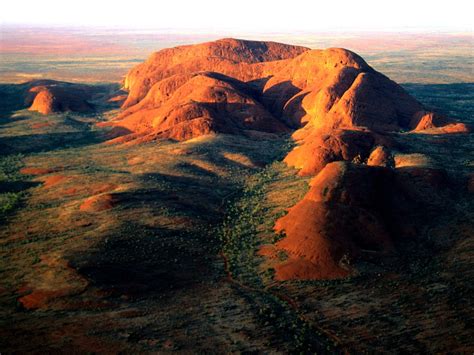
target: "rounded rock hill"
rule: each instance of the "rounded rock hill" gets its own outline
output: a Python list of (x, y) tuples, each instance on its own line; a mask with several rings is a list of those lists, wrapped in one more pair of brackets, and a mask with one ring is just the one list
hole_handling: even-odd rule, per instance
[[(417, 121), (430, 114), (421, 104), (396, 83), (373, 69), (358, 55), (346, 49), (338, 48), (318, 50), (272, 42), (262, 42), (231, 39), (223, 39), (217, 41), (162, 50), (153, 54), (143, 63), (130, 70), (125, 79), (124, 86), (129, 92), (123, 106), (124, 111), (106, 125), (121, 127), (115, 131), (117, 135), (131, 134), (119, 141), (140, 140), (162, 137), (182, 140), (213, 132), (230, 133), (243, 133), (247, 130), (260, 130), (268, 132), (282, 132), (286, 129), (302, 129), (294, 136), (302, 145), (313, 144), (304, 138), (312, 135), (315, 130), (329, 134), (335, 129), (358, 130), (362, 128), (375, 132), (421, 129)], [(445, 120), (430, 120), (430, 127), (447, 124)]]
[(58, 112), (89, 112), (93, 110), (93, 105), (88, 102), (91, 98), (93, 94), (93, 90), (86, 85), (66, 83), (49, 80), (32, 81), (29, 85), (29, 89), (26, 95), (25, 101), (31, 111), (36, 111), (45, 115)]

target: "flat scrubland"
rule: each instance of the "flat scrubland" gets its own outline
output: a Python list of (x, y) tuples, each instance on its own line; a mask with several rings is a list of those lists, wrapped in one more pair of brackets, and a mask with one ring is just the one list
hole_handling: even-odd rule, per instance
[[(274, 221), (306, 193), (309, 182), (280, 161), (293, 144), (289, 136), (257, 133), (248, 136), (214, 135), (182, 142), (162, 140), (139, 145), (107, 145), (108, 131), (94, 125), (116, 114), (118, 108), (97, 99), (99, 110), (95, 115), (63, 114), (42, 115), (22, 109), (17, 85), (1, 85), (2, 100), (0, 123), (0, 352), (146, 352), (167, 351), (200, 352), (375, 352), (390, 349), (409, 352), (472, 352), (472, 293), (474, 236), (469, 234), (474, 201), (468, 196), (460, 196), (456, 205), (446, 206), (445, 216), (433, 223), (447, 226), (442, 236), (431, 234), (429, 227), (418, 240), (397, 247), (397, 254), (388, 259), (368, 261), (360, 275), (339, 281), (274, 281), (272, 263), (258, 254), (260, 247), (282, 238), (273, 232)], [(424, 158), (454, 174), (473, 172), (472, 135), (433, 135), (400, 133), (394, 137), (404, 144), (396, 157), (408, 163)], [(445, 85), (409, 84), (405, 88), (427, 106), (473, 124), (473, 83)], [(102, 85), (104, 96), (118, 89), (118, 84)]]

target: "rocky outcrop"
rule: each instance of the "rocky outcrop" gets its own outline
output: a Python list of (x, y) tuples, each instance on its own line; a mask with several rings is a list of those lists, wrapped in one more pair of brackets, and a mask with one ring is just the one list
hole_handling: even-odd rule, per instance
[(201, 72), (203, 73), (174, 75), (155, 84), (142, 101), (123, 112), (117, 124), (131, 132), (156, 137), (184, 140), (211, 133), (238, 133), (247, 130), (254, 130), (277, 133), (288, 131), (287, 127), (268, 112), (265, 107), (253, 98), (251, 90), (243, 83), (239, 81), (220, 74), (209, 72)]
[(288, 260), (275, 266), (276, 278), (280, 280), (297, 279), (327, 279), (343, 277), (357, 273), (357, 261), (363, 256), (383, 255), (391, 252), (396, 244), (404, 239), (416, 237), (426, 221), (441, 211), (444, 200), (448, 194), (448, 181), (446, 173), (442, 169), (413, 167), (396, 170), (385, 167), (364, 165), (345, 162), (334, 162), (326, 165), (311, 181), (311, 188), (304, 198), (289, 210), (288, 214), (278, 220), (275, 225), (276, 232), (284, 232), (285, 237), (276, 244), (277, 249), (285, 251), (288, 255)]
[(77, 112), (81, 113), (93, 111), (93, 105), (88, 102), (91, 98), (93, 94), (93, 90), (84, 85), (65, 83), (53, 81), (39, 81), (37, 82), (32, 82), (29, 89), (25, 100), (31, 111), (36, 111), (42, 114), (47, 115), (56, 112)]
[(166, 49), (154, 53), (143, 63), (133, 68), (125, 77), (124, 86), (130, 93), (123, 106), (124, 108), (129, 107), (137, 103), (144, 97), (154, 84), (175, 74), (189, 74), (204, 71), (212, 71), (228, 75), (240, 80), (246, 81), (261, 78), (263, 71), (260, 66), (254, 66), (250, 64), (288, 59), (296, 56), (307, 50), (308, 48), (271, 42), (249, 41), (230, 38), (196, 45), (189, 45)]
[[(299, 151), (315, 150), (311, 138), (305, 139), (305, 135), (311, 135), (314, 130), (331, 135), (334, 129), (356, 130), (365, 129), (374, 132), (409, 130), (419, 126), (415, 123), (421, 116), (430, 114), (400, 86), (372, 68), (357, 54), (341, 48), (317, 50), (271, 42), (260, 42), (231, 39), (224, 39), (218, 41), (166, 49), (156, 52), (145, 62), (132, 69), (125, 78), (124, 87), (130, 92), (123, 105), (124, 110), (110, 125), (124, 128), (120, 134), (132, 134), (120, 141), (143, 140), (145, 136), (170, 138), (182, 140), (213, 132), (230, 133), (241, 133), (247, 130), (261, 130), (267, 132), (285, 132), (284, 126), (295, 129), (306, 128), (295, 135), (301, 145), (308, 144), (313, 146)], [(443, 120), (431, 120), (431, 126), (443, 125)]]

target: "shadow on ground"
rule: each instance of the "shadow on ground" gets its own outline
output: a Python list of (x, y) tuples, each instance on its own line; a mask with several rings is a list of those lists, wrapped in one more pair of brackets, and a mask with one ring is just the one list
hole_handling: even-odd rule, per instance
[(159, 228), (147, 229), (134, 223), (129, 223), (123, 229), (121, 234), (110, 235), (97, 245), (93, 252), (89, 254), (70, 256), (70, 264), (81, 274), (91, 281), (94, 286), (113, 291), (117, 295), (123, 295), (140, 298), (154, 294), (162, 294), (190, 286), (198, 281), (206, 281), (211, 277), (210, 266), (202, 250), (186, 248), (197, 236)]

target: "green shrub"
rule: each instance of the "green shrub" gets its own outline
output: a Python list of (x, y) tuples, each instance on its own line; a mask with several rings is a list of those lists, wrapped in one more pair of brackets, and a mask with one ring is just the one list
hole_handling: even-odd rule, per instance
[(14, 209), (21, 199), (21, 193), (20, 193), (6, 192), (8, 193), (4, 193), (0, 194), (0, 215), (3, 215), (9, 212)]

